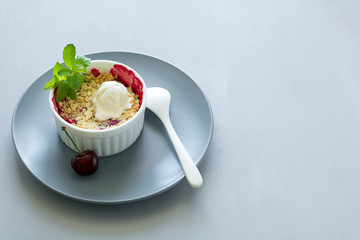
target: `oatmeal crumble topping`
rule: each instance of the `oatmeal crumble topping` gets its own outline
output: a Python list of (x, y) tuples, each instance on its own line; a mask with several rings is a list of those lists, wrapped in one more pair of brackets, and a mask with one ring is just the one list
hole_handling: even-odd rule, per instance
[(132, 107), (124, 112), (119, 118), (114, 119), (110, 119), (103, 121), (95, 120), (96, 107), (93, 103), (93, 99), (97, 91), (102, 83), (106, 81), (111, 81), (118, 80), (112, 74), (108, 73), (102, 73), (96, 77), (91, 74), (86, 82), (76, 91), (77, 99), (73, 100), (68, 97), (57, 103), (59, 111), (60, 116), (69, 122), (73, 125), (83, 128), (88, 129), (102, 129), (109, 128), (120, 125), (130, 118), (136, 114), (140, 107), (139, 96), (133, 91), (131, 87), (127, 87), (128, 92), (130, 100)]

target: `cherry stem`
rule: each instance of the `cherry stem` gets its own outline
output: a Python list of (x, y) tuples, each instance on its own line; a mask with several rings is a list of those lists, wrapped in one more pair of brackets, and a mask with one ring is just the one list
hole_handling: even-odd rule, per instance
[(81, 156), (82, 154), (82, 153), (73, 140), (66, 130), (66, 127), (63, 126), (62, 129), (66, 134), (72, 142), (78, 151)]

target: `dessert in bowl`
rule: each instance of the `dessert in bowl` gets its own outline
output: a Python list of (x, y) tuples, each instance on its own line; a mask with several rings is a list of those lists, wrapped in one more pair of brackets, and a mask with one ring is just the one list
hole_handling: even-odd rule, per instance
[(90, 150), (95, 151), (98, 156), (109, 156), (120, 152), (126, 149), (134, 143), (142, 131), (147, 98), (146, 85), (141, 76), (132, 68), (124, 64), (117, 62), (105, 60), (93, 60), (84, 72), (88, 73), (83, 84), (75, 91), (76, 95), (71, 97), (68, 96), (57, 102), (58, 87), (51, 89), (49, 95), (49, 104), (54, 117), (59, 135), (62, 140), (67, 146), (76, 151), (76, 147), (69, 137), (68, 137), (61, 128), (66, 127), (68, 133), (81, 151), (86, 150)]

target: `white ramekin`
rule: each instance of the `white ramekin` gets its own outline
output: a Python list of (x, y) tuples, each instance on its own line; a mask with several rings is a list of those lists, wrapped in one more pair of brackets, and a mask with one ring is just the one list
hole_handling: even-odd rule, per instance
[(64, 125), (67, 131), (81, 151), (88, 150), (94, 150), (98, 156), (108, 156), (116, 154), (126, 149), (134, 143), (142, 131), (147, 97), (147, 91), (145, 83), (140, 75), (134, 70), (124, 64), (112, 61), (104, 60), (93, 60), (86, 70), (89, 71), (94, 68), (98, 69), (101, 73), (105, 72), (109, 72), (112, 67), (116, 64), (122, 65), (133, 72), (143, 85), (142, 92), (143, 90), (142, 102), (141, 107), (135, 115), (124, 123), (118, 126), (112, 128), (101, 130), (92, 130), (80, 128), (70, 124), (61, 117), (55, 109), (53, 99), (55, 90), (51, 89), (49, 95), (49, 101), (50, 107), (56, 122), (57, 130), (63, 142), (69, 147), (75, 151), (77, 151), (74, 145), (62, 129)]

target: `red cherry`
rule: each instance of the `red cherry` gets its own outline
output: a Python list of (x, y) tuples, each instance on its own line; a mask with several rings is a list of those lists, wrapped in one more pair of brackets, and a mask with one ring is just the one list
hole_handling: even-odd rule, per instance
[(97, 170), (99, 163), (99, 161), (97, 155), (94, 151), (88, 150), (81, 152), (71, 137), (68, 133), (66, 129), (66, 127), (62, 126), (62, 132), (63, 130), (72, 142), (78, 151), (79, 153), (73, 156), (71, 160), (71, 165), (75, 172), (79, 174), (80, 175), (88, 175), (92, 174)]
[(97, 170), (99, 163), (99, 162), (98, 158), (95, 152), (90, 150), (87, 150), (82, 152), (82, 154), (77, 154), (72, 157), (71, 161), (71, 165), (75, 172), (79, 174), (80, 175), (88, 175), (92, 174)]

